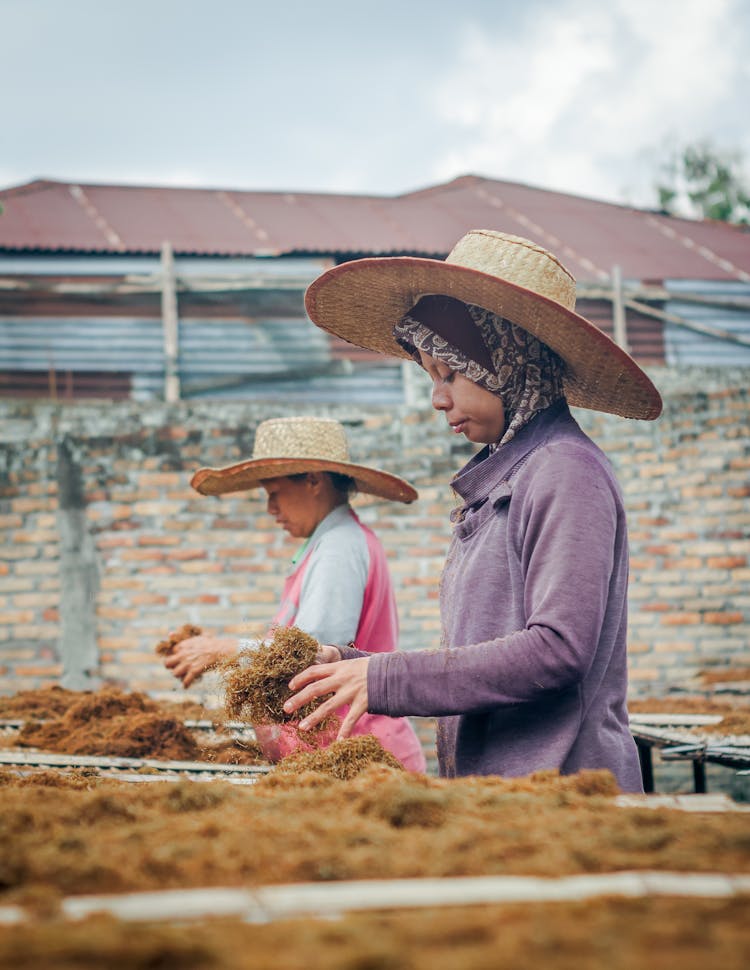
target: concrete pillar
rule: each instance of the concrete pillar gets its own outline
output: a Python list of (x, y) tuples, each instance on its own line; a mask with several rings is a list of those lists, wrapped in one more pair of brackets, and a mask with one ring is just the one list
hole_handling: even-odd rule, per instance
[(60, 655), (63, 666), (61, 685), (72, 690), (95, 689), (102, 684), (97, 675), (99, 660), (96, 638), (96, 596), (99, 584), (99, 574), (94, 541), (88, 530), (86, 518), (84, 493), (79, 457), (76, 453), (75, 444), (66, 436), (57, 442), (57, 476), (59, 503), (57, 517), (60, 540)]

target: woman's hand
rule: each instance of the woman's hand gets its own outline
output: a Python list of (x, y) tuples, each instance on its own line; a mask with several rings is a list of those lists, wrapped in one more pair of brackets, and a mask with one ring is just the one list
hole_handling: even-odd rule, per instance
[(210, 667), (220, 659), (235, 655), (239, 647), (236, 640), (201, 634), (180, 641), (166, 658), (164, 664), (183, 684), (186, 689), (199, 678)]
[[(308, 730), (316, 726), (326, 717), (345, 705), (349, 705), (349, 710), (343, 720), (337, 736), (337, 740), (349, 737), (358, 719), (367, 712), (368, 703), (367, 684), (367, 669), (370, 658), (360, 658), (350, 660), (316, 663), (295, 676), (288, 684), (294, 694), (284, 704), (285, 713), (290, 714), (311, 701), (329, 694), (333, 695), (326, 700), (301, 722), (299, 726), (302, 730)], [(325, 646), (323, 650), (339, 650)]]
[(336, 646), (325, 644), (320, 644), (316, 656), (316, 664), (334, 663), (341, 660), (341, 654), (339, 650)]

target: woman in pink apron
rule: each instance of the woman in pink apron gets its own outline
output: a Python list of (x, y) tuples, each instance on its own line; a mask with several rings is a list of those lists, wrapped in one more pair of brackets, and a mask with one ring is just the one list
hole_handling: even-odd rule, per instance
[[(194, 475), (190, 485), (202, 494), (217, 495), (263, 487), (268, 495), (267, 510), (290, 536), (304, 540), (285, 582), (281, 602), (269, 626), (297, 626), (325, 645), (344, 646), (351, 643), (368, 652), (389, 652), (397, 649), (398, 621), (395, 598), (383, 547), (373, 531), (361, 523), (348, 501), (354, 490), (393, 500), (411, 503), (418, 495), (409, 483), (389, 473), (350, 462), (344, 429), (337, 421), (304, 416), (267, 420), (258, 426), (252, 459), (221, 469), (202, 468)], [(243, 649), (252, 649), (253, 642), (203, 635), (181, 641), (164, 663), (188, 687), (220, 656), (231, 656)], [(365, 714), (357, 723), (354, 734), (372, 734), (410, 770), (425, 771), (425, 761), (421, 746), (408, 718)], [(276, 761), (301, 745), (295, 729), (257, 726), (256, 735), (267, 756)]]

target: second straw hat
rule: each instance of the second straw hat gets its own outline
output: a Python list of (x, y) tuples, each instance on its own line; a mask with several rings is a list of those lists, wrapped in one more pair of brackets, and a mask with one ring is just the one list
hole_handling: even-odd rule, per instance
[(191, 486), (203, 495), (218, 495), (252, 489), (260, 485), (263, 480), (315, 471), (337, 472), (354, 478), (359, 491), (387, 499), (408, 503), (419, 497), (416, 489), (407, 481), (385, 471), (350, 461), (347, 440), (343, 426), (335, 419), (301, 416), (265, 420), (258, 426), (251, 459), (220, 468), (201, 468), (192, 477)]

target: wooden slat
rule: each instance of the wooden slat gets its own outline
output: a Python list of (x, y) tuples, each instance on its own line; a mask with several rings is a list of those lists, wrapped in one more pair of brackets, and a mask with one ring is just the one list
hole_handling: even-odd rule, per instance
[(140, 921), (200, 919), (219, 916), (235, 916), (251, 922), (263, 922), (307, 916), (329, 917), (349, 912), (377, 909), (391, 910), (446, 906), (486, 905), (493, 903), (569, 902), (605, 896), (637, 897), (729, 897), (750, 892), (750, 875), (652, 871), (626, 872), (569, 876), (558, 878), (503, 876), (376, 880), (270, 886), (253, 890), (208, 888), (113, 895), (67, 897), (61, 904), (62, 914), (69, 919), (78, 920), (99, 912), (107, 912), (119, 919)]
[(126, 769), (133, 770), (148, 768), (158, 771), (217, 775), (240, 774), (250, 775), (268, 773), (272, 768), (267, 765), (251, 765), (219, 764), (212, 762), (200, 762), (112, 757), (108, 757), (0, 750), (0, 764), (27, 767), (73, 768), (88, 767), (110, 770)]

